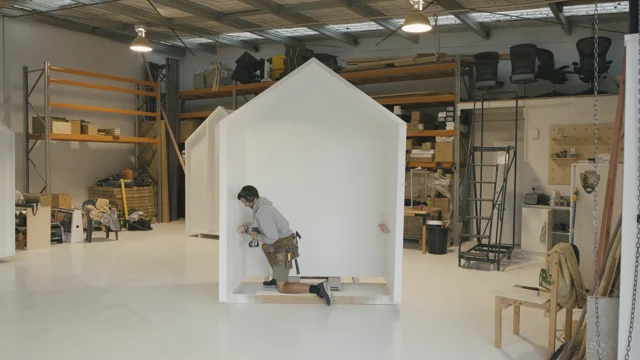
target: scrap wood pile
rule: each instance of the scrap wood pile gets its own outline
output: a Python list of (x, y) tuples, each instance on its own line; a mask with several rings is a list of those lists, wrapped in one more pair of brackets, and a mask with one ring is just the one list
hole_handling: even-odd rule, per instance
[[(610, 241), (607, 242), (605, 251), (603, 255), (601, 264), (598, 270), (598, 286), (590, 291), (589, 296), (606, 297), (619, 297), (620, 291), (621, 244), (622, 240), (621, 223), (621, 216), (612, 234)], [(564, 346), (558, 359), (562, 359), (581, 360), (585, 358), (586, 352), (586, 307), (584, 307), (576, 328), (577, 329), (573, 335), (570, 342)]]

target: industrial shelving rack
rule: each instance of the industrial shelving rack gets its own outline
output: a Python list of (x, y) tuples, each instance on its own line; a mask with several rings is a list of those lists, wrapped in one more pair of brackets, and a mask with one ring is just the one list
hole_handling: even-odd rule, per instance
[[(67, 68), (52, 66), (49, 62), (45, 62), (43, 68), (33, 69), (23, 66), (23, 128), (25, 136), (24, 141), (24, 192), (30, 192), (30, 171), (32, 167), (46, 185), (38, 193), (51, 194), (51, 162), (52, 156), (51, 141), (63, 141), (155, 145), (159, 145), (161, 140), (157, 137), (143, 137), (133, 136), (118, 136), (71, 134), (59, 134), (51, 132), (51, 109), (63, 109), (129, 115), (134, 115), (155, 121), (155, 124), (160, 124), (160, 111), (149, 111), (102, 107), (68, 103), (60, 103), (52, 101), (51, 87), (55, 84), (59, 85), (122, 93), (153, 98), (160, 102), (160, 89), (159, 82), (153, 82)], [(44, 174), (38, 168), (32, 157), (32, 153), (39, 141), (44, 142)], [(32, 94), (40, 83), (43, 87), (44, 100), (43, 104), (44, 112), (40, 114), (32, 101)], [(44, 123), (44, 133), (32, 134), (29, 130), (30, 110)], [(87, 78), (100, 79), (120, 83), (136, 85), (136, 89), (100, 84), (88, 82)], [(66, 74), (82, 77), (83, 81), (53, 78), (52, 73)], [(36, 77), (34, 83), (30, 85), (30, 76)], [(158, 157), (158, 168), (163, 166)]]
[[(455, 130), (441, 130), (407, 131), (407, 137), (421, 137), (454, 136), (454, 161), (450, 163), (407, 163), (407, 167), (436, 168), (452, 169), (454, 175), (453, 198), (453, 219), (459, 219), (460, 197), (460, 187), (465, 185), (460, 181), (460, 159), (460, 146), (465, 142), (464, 146), (468, 146), (469, 141), (464, 141), (460, 131), (460, 112), (458, 108), (461, 98), (463, 84), (467, 92), (467, 97), (472, 98), (473, 85), (471, 87), (473, 67), (457, 55), (453, 59), (424, 64), (400, 67), (395, 67), (340, 73), (342, 77), (355, 85), (362, 85), (421, 80), (453, 78), (455, 91), (451, 94), (438, 94), (434, 93), (420, 94), (406, 94), (384, 97), (374, 97), (381, 105), (401, 105), (417, 107), (451, 106), (455, 107)], [(248, 101), (246, 96), (254, 96), (272, 86), (275, 82), (271, 81), (249, 84), (234, 84), (226, 86), (221, 86), (217, 89), (199, 89), (179, 92), (179, 98), (184, 102), (194, 100), (224, 98), (232, 98), (233, 109), (237, 109), (239, 96)], [(179, 115), (179, 119), (202, 119), (209, 116), (212, 111), (184, 112)], [(454, 243), (458, 244), (460, 231), (457, 221), (453, 221)], [(465, 83), (464, 76), (469, 76), (469, 81)]]

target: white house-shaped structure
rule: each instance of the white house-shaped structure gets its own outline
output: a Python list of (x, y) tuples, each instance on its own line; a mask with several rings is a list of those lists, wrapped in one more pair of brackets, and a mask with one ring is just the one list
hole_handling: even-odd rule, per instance
[(4, 124), (0, 123), (0, 258), (11, 256), (15, 255), (15, 153), (14, 133), (8, 128)]
[(186, 161), (185, 181), (186, 187), (186, 210), (185, 228), (187, 232), (192, 233), (212, 235), (219, 235), (219, 143), (217, 129), (218, 123), (232, 112), (222, 107), (218, 107), (196, 130), (186, 141), (185, 145)]
[[(264, 296), (260, 283), (250, 283), (250, 277), (270, 276), (270, 269), (261, 248), (248, 248), (249, 237), (236, 231), (238, 225), (251, 220), (253, 212), (236, 199), (242, 185), (254, 185), (288, 220), (292, 229), (301, 233), (299, 263), (302, 277), (359, 277), (361, 281), (357, 286), (345, 285), (342, 292), (334, 295), (368, 297), (365, 303), (398, 304), (401, 300), (403, 211), (406, 124), (367, 95), (316, 60), (312, 59), (220, 122), (220, 240), (219, 299), (224, 302), (251, 302)], [(382, 232), (380, 224), (385, 224), (389, 232)], [(364, 284), (369, 279), (376, 283)]]

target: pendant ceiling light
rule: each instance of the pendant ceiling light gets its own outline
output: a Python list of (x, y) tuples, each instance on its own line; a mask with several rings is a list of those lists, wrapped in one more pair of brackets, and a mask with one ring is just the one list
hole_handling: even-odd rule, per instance
[(413, 6), (413, 10), (409, 14), (405, 20), (401, 28), (403, 31), (411, 33), (424, 33), (430, 31), (432, 28), (428, 15), (423, 12), (423, 4), (422, 0), (412, 0), (410, 1)]
[(130, 49), (139, 52), (148, 52), (152, 51), (151, 45), (149, 41), (145, 38), (146, 26), (142, 25), (136, 25), (135, 30), (138, 35), (133, 41), (130, 46)]

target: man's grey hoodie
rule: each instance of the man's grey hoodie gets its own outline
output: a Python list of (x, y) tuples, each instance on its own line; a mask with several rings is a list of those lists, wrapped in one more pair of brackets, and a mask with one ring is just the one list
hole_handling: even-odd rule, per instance
[(260, 232), (258, 239), (260, 241), (267, 244), (274, 244), (278, 239), (287, 237), (293, 233), (289, 226), (288, 222), (284, 217), (273, 205), (273, 203), (266, 198), (260, 196), (256, 201), (253, 207), (253, 215), (252, 228), (255, 227), (259, 228)]

